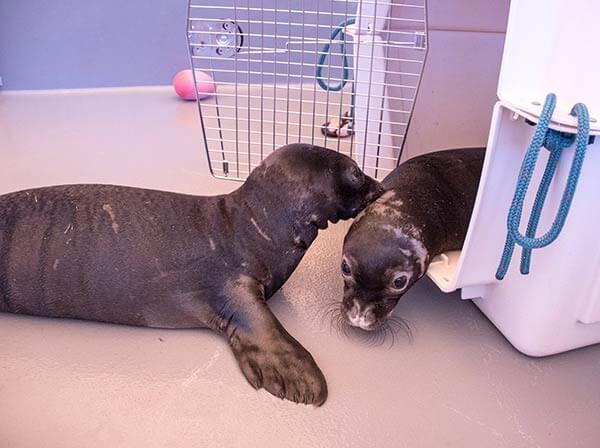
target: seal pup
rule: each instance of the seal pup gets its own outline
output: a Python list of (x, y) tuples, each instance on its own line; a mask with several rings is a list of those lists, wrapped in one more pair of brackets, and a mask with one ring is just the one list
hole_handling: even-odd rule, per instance
[(265, 389), (276, 396), (301, 403), (321, 405), (327, 398), (326, 380), (312, 357), (283, 327), (266, 305), (266, 300), (280, 288), (295, 269), (320, 229), (326, 228), (328, 223), (353, 217), (383, 191), (379, 183), (364, 174), (352, 159), (329, 149), (303, 144), (293, 144), (278, 149), (264, 160), (237, 190), (227, 195), (206, 197), (112, 185), (68, 185), (33, 189), (0, 196), (0, 311), (59, 318), (71, 318), (157, 328), (210, 328), (225, 337), (243, 373), (252, 386)]
[(467, 148), (439, 151), (419, 156), (402, 163), (381, 182), (386, 191), (354, 220), (344, 240), (341, 270), (344, 281), (344, 292), (339, 311), (342, 322), (367, 331), (385, 329), (394, 308), (404, 293), (420, 278), (425, 274), (431, 260), (443, 252), (461, 249), (466, 235), (478, 188), (486, 148)]

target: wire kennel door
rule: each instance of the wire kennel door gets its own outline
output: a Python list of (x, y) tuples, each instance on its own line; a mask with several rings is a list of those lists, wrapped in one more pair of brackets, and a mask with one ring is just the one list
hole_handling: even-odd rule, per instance
[[(291, 1), (211, 0), (190, 0), (188, 7), (188, 45), (192, 69), (210, 73), (217, 85), (216, 94), (198, 102), (204, 142), (212, 175), (221, 178), (242, 180), (271, 152), (283, 145), (296, 142), (312, 143), (342, 152), (354, 158), (368, 175), (381, 179), (395, 168), (400, 158), (424, 67), (428, 47), (426, 0), (295, 0)], [(334, 124), (341, 119), (344, 126), (338, 133), (350, 134), (345, 137), (330, 136), (323, 132), (324, 123)]]

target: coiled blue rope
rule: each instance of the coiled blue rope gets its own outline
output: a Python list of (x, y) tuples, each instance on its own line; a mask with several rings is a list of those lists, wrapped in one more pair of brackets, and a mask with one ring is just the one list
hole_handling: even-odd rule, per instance
[[(350, 65), (347, 50), (346, 52), (345, 35), (344, 30), (346, 26), (350, 25), (355, 23), (355, 18), (350, 18), (338, 24), (333, 30), (330, 36), (330, 42), (324, 44), (319, 53), (319, 57), (317, 63), (316, 74), (316, 78), (319, 85), (323, 90), (336, 91), (341, 91), (350, 78)], [(330, 52), (330, 49), (333, 41), (339, 37), (340, 54), (342, 55), (342, 80), (337, 84), (328, 84), (324, 79), (322, 74), (326, 59)]]
[[(326, 91), (341, 91), (351, 78), (349, 57), (346, 49), (344, 28), (356, 22), (356, 18), (348, 18), (337, 25), (333, 30), (330, 36), (330, 42), (324, 44), (319, 53), (316, 68), (316, 79), (319, 86)], [(331, 84), (327, 83), (322, 74), (326, 59), (330, 52), (331, 46), (336, 39), (339, 39), (340, 53), (342, 56), (342, 76), (341, 81), (337, 84)], [(351, 104), (349, 114), (349, 134), (351, 134), (354, 120), (354, 106), (355, 88), (353, 83), (352, 85)]]
[[(496, 274), (497, 280), (502, 280), (507, 272), (516, 244), (523, 248), (520, 269), (521, 274), (529, 274), (532, 250), (547, 246), (557, 239), (564, 225), (576, 190), (589, 139), (589, 114), (586, 106), (581, 103), (575, 104), (570, 113), (578, 118), (578, 129), (577, 136), (549, 129), (550, 120), (556, 104), (556, 96), (552, 93), (547, 95), (535, 132), (524, 158), (519, 175), (515, 192), (507, 218), (507, 235), (503, 252)], [(543, 236), (536, 238), (535, 235), (548, 190), (557, 168), (559, 159), (564, 149), (570, 147), (575, 141), (575, 153), (569, 174), (556, 217), (550, 228)], [(542, 145), (550, 151), (548, 161), (537, 192), (525, 235), (520, 234), (519, 230), (523, 209), (523, 205)]]

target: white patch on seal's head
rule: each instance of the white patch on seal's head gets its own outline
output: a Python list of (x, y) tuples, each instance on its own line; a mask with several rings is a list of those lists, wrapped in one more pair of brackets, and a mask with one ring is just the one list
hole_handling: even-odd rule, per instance
[(421, 271), (421, 275), (425, 274), (426, 270), (426, 265), (429, 255), (427, 250), (421, 241), (413, 238), (409, 238), (409, 240), (413, 246), (413, 250), (420, 265)]
[(380, 216), (391, 215), (400, 215), (399, 211), (393, 208), (389, 207), (386, 203), (382, 202), (376, 201), (369, 208), (369, 213), (376, 215), (382, 215)]
[(412, 252), (410, 250), (406, 249), (400, 248), (400, 250), (406, 257), (410, 257), (412, 254)]
[(399, 209), (403, 204), (401, 199), (396, 198), (396, 192), (392, 190), (388, 190), (374, 202), (368, 207), (369, 213), (377, 215), (388, 216), (400, 216), (401, 214)]
[(414, 256), (420, 264), (421, 274), (425, 274), (426, 265), (429, 255), (427, 250), (421, 240), (421, 230), (412, 225), (405, 225), (401, 228), (395, 227), (389, 224), (383, 224), (381, 228), (394, 234), (396, 238), (406, 241), (410, 244), (411, 250), (403, 248), (399, 249), (406, 257)]
[(392, 190), (388, 190), (377, 200), (383, 203), (397, 207), (399, 207), (403, 205), (403, 201), (399, 198), (397, 198), (397, 194), (396, 191)]
[(358, 223), (365, 215), (367, 208), (364, 208), (354, 219), (354, 223)]
[(386, 202), (387, 200), (395, 198), (395, 193), (393, 190), (389, 190), (385, 192), (379, 197), (378, 201), (381, 201)]

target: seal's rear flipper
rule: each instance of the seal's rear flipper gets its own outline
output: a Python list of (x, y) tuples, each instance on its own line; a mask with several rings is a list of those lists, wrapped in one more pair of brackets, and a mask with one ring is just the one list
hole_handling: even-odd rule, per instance
[(269, 309), (262, 294), (263, 288), (257, 281), (243, 276), (228, 291), (229, 300), (235, 302), (235, 306), (227, 307), (235, 311), (229, 316), (221, 316), (225, 324), (223, 331), (243, 373), (250, 384), (257, 389), (263, 388), (275, 396), (299, 403), (322, 405), (327, 397), (327, 385), (323, 374), (309, 352), (286, 331)]

